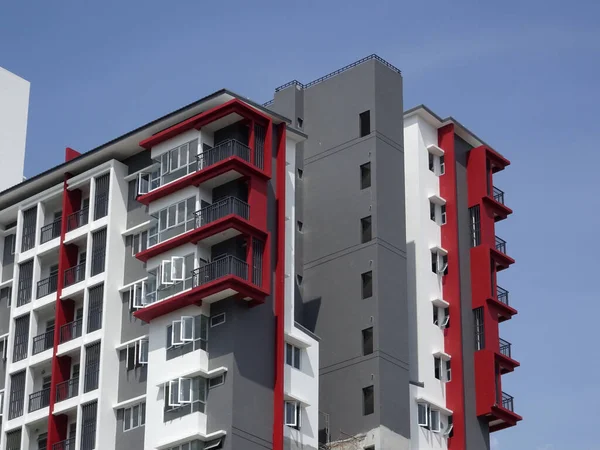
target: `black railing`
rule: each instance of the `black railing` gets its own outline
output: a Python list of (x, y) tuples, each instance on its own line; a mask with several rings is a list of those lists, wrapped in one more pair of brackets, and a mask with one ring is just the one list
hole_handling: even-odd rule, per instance
[(36, 298), (38, 299), (57, 291), (58, 274), (53, 274), (47, 278), (39, 281), (37, 284), (37, 291)]
[(61, 230), (62, 219), (60, 218), (53, 222), (41, 228), (41, 244), (47, 242), (60, 236)]
[(234, 214), (245, 219), (249, 219), (249, 205), (245, 202), (235, 197), (227, 197), (195, 212), (196, 220), (196, 227), (199, 227), (215, 221), (231, 214)]
[(28, 331), (17, 335), (16, 334), (13, 349), (13, 362), (17, 362), (26, 358), (28, 354), (28, 344), (29, 336)]
[(28, 412), (36, 411), (45, 407), (49, 406), (50, 400), (50, 389), (49, 387), (37, 392), (30, 394), (29, 399), (29, 403)]
[(29, 250), (35, 246), (35, 238), (36, 236), (35, 229), (31, 230), (24, 230), (24, 232), (22, 238), (22, 252)]
[(504, 192), (496, 187), (494, 185), (493, 190), (493, 197), (495, 201), (504, 205)]
[(99, 362), (94, 362), (89, 364), (88, 364), (85, 370), (84, 388), (84, 392), (89, 392), (98, 388), (99, 378)]
[(32, 287), (33, 283), (31, 278), (27, 278), (19, 281), (18, 287), (17, 298), (17, 306), (22, 306), (29, 303), (31, 301)]
[(10, 420), (19, 417), (23, 415), (24, 403), (24, 389), (18, 389), (14, 390), (11, 390), (9, 405), (9, 410), (8, 419)]
[(496, 250), (504, 254), (506, 254), (506, 241), (505, 241), (497, 236), (495, 236), (495, 246)]
[(66, 269), (64, 275), (64, 283), (65, 287), (69, 286), (82, 281), (85, 279), (85, 275), (86, 263), (84, 262), (73, 267)]
[(67, 439), (54, 444), (53, 445), (52, 450), (75, 450), (76, 440), (75, 436), (71, 438)]
[(251, 149), (239, 141), (231, 139), (223, 142), (211, 149), (203, 151), (201, 154), (197, 155), (198, 163), (198, 168), (199, 170), (215, 164), (229, 157), (236, 156), (248, 162), (250, 162)]
[(94, 220), (97, 220), (101, 218), (106, 216), (108, 212), (108, 193), (103, 193), (96, 196), (95, 199), (94, 216)]
[(67, 231), (71, 231), (87, 224), (89, 220), (89, 207), (85, 207), (71, 214), (67, 218)]
[(500, 338), (499, 341), (500, 349), (500, 353), (503, 355), (509, 357), (507, 358), (512, 358), (511, 353), (511, 343), (507, 341)]
[(40, 353), (53, 347), (54, 337), (54, 329), (51, 329), (42, 334), (34, 337), (33, 340), (32, 354), (34, 355)]
[(514, 398), (508, 394), (504, 392), (502, 392), (502, 407), (507, 410), (514, 412)]
[(91, 264), (91, 277), (101, 273), (105, 271), (105, 260), (106, 248), (101, 248), (103, 249), (96, 250), (92, 253)]
[(502, 303), (508, 306), (509, 306), (509, 291), (498, 286), (497, 287), (497, 300)]
[(82, 335), (82, 319), (78, 319), (74, 321), (61, 326), (60, 330), (59, 339), (59, 343), (63, 343), (79, 337)]
[(58, 383), (56, 387), (56, 402), (60, 402), (76, 396), (78, 395), (79, 391), (79, 378), (73, 378), (64, 382)]
[(100, 307), (90, 308), (88, 315), (88, 320), (86, 333), (89, 333), (101, 329), (102, 325), (102, 313), (103, 309), (101, 305)]
[(228, 275), (233, 275), (248, 281), (248, 264), (235, 256), (227, 255), (216, 260), (204, 266), (192, 271), (193, 279), (193, 287), (200, 286)]
[[(96, 439), (95, 433), (96, 423), (91, 423), (93, 424), (83, 426), (80, 450), (91, 450), (95, 449)], [(85, 430), (86, 427), (89, 430)]]

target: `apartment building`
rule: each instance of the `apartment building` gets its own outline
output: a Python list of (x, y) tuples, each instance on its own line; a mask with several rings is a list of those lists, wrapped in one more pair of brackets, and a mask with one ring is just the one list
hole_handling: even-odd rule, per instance
[(401, 71), (374, 54), (306, 85), (295, 80), (276, 89), (273, 99), (262, 106), (227, 90), (219, 91), (82, 154), (67, 147), (64, 163), (0, 193), (1, 248), (0, 317), (0, 450), (58, 450), (359, 449), (480, 449), (489, 447), (489, 433), (517, 423), (510, 396), (501, 392), (502, 375), (517, 367), (508, 343), (499, 338), (498, 323), (517, 313), (508, 303), (508, 293), (497, 286), (496, 273), (514, 262), (494, 234), (495, 223), (510, 214), (500, 190), (493, 187), (492, 174), (508, 165), (508, 161), (453, 119), (441, 119), (425, 107), (403, 112)]

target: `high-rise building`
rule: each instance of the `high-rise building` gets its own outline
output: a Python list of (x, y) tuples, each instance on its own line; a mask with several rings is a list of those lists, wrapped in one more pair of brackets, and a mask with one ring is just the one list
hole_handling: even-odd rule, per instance
[(492, 186), (492, 174), (509, 162), (452, 118), (442, 119), (424, 107), (403, 112), (401, 71), (374, 55), (310, 83), (293, 82), (276, 89), (273, 100), (261, 105), (223, 89), (83, 154), (67, 147), (64, 163), (0, 193), (0, 215), (2, 250), (0, 289), (0, 366), (1, 450), (206, 450), (425, 449), (429, 448), (478, 449), (489, 447), (489, 432), (515, 424), (521, 418), (512, 411), (512, 399), (501, 391), (501, 375), (516, 368), (508, 343), (498, 337), (498, 323), (517, 313), (508, 304), (508, 293), (497, 286), (495, 273), (513, 263), (494, 231), (494, 223), (510, 214), (500, 191)]

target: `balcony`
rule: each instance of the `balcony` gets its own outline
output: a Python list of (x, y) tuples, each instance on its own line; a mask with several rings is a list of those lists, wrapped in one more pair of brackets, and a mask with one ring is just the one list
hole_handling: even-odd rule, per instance
[(60, 236), (61, 232), (61, 227), (62, 221), (61, 217), (53, 222), (41, 228), (41, 232), (40, 243), (43, 244), (52, 240)]
[(36, 298), (39, 299), (46, 296), (56, 292), (57, 290), (58, 275), (59, 274), (55, 273), (44, 279), (39, 281), (37, 284)]
[(492, 250), (492, 256), (496, 264), (496, 270), (499, 271), (506, 269), (516, 261), (507, 255), (506, 245), (506, 241), (502, 239), (495, 235), (495, 246)]
[(198, 186), (206, 182), (210, 188), (244, 176), (259, 176), (268, 180), (268, 176), (263, 170), (263, 162), (261, 158), (253, 158), (252, 151), (248, 146), (234, 139), (230, 139), (220, 143), (213, 148), (204, 151), (196, 156), (197, 161), (188, 166), (188, 171), (175, 179), (167, 173), (158, 177), (154, 177), (150, 174), (144, 179), (146, 183), (142, 183), (148, 192), (138, 196), (137, 201), (147, 205), (153, 201), (189, 186)]
[[(133, 315), (147, 322), (157, 317), (192, 304), (199, 304), (204, 301), (210, 303), (214, 302), (236, 295), (242, 299), (262, 303), (268, 295), (268, 291), (260, 287), (262, 271), (254, 271), (250, 275), (248, 264), (235, 256), (227, 255), (191, 272), (191, 279), (190, 288), (183, 290), (185, 285), (181, 284), (181, 292), (162, 299), (159, 292), (153, 292), (146, 295), (146, 303), (143, 308), (137, 310)], [(174, 289), (170, 285), (168, 289)]]
[(88, 224), (89, 218), (89, 208), (85, 207), (71, 214), (67, 218), (67, 232), (74, 230), (80, 227)]
[(264, 240), (266, 236), (265, 232), (257, 228), (249, 222), (250, 208), (246, 202), (234, 197), (226, 197), (194, 213), (194, 220), (186, 223), (182, 228), (182, 232), (175, 236), (163, 233), (158, 235), (158, 242), (150, 242), (150, 247), (136, 255), (138, 259), (144, 262), (153, 257), (189, 242), (195, 244), (201, 241), (205, 244), (211, 246), (241, 234), (255, 236)]
[(494, 215), (494, 220), (497, 222), (506, 219), (513, 211), (505, 205), (504, 192), (493, 185), (493, 189), (492, 193), (485, 196), (483, 200), (486, 204), (492, 211)]
[(491, 417), (489, 423), (490, 432), (498, 431), (515, 425), (519, 421), (523, 418), (514, 412), (514, 401), (513, 397), (502, 391), (501, 397), (492, 408)]
[(75, 450), (76, 443), (76, 439), (77, 438), (74, 437), (67, 439), (54, 444), (53, 443), (52, 450)]
[(61, 344), (77, 338), (82, 336), (82, 325), (83, 319), (79, 319), (74, 321), (73, 321), (64, 325), (60, 327), (59, 342)]
[(79, 379), (80, 378), (76, 377), (63, 382), (56, 385), (56, 403), (72, 398), (79, 395)]
[(64, 286), (67, 287), (82, 281), (86, 278), (85, 277), (86, 263), (84, 262), (77, 265), (67, 269), (64, 273)]
[(32, 354), (35, 355), (49, 349), (53, 347), (54, 339), (54, 328), (33, 338)]
[(498, 315), (498, 322), (500, 323), (513, 318), (511, 317), (519, 312), (515, 309), (509, 305), (509, 292), (505, 289), (499, 286), (496, 286), (496, 296), (488, 298), (488, 302), (493, 309)]
[(45, 407), (49, 406), (50, 400), (50, 389), (49, 387), (29, 395), (29, 399), (28, 412), (30, 413), (36, 411)]
[(499, 338), (499, 354), (496, 355), (496, 359), (499, 366), (501, 374), (505, 374), (511, 372), (513, 372), (515, 368), (520, 366), (520, 363), (515, 360), (512, 356), (512, 344), (506, 340)]

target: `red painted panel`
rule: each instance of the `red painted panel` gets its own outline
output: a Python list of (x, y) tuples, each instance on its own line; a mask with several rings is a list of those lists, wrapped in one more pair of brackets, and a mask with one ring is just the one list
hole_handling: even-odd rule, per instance
[(69, 147), (67, 147), (65, 151), (65, 162), (67, 162), (71, 160), (76, 158), (81, 155), (80, 153), (73, 149)]

